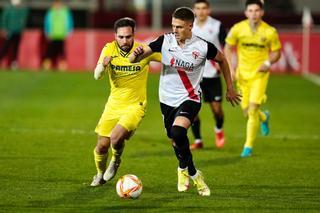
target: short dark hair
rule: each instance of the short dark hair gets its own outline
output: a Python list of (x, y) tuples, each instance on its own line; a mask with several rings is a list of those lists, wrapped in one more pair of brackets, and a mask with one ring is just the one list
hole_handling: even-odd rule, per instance
[(262, 10), (264, 5), (263, 2), (260, 0), (247, 0), (245, 4), (246, 9), (248, 5), (254, 4), (258, 5)]
[(209, 8), (210, 4), (208, 0), (196, 0), (194, 3), (194, 5), (200, 3), (205, 3)]
[(191, 8), (187, 7), (180, 7), (176, 9), (172, 15), (173, 18), (179, 19), (185, 21), (189, 21), (193, 23), (195, 18), (194, 12), (193, 12)]
[(131, 18), (127, 17), (123, 17), (125, 18), (118, 19), (114, 24), (114, 29), (116, 33), (117, 31), (117, 29), (121, 27), (130, 27), (132, 28), (132, 32), (134, 32), (136, 24), (135, 20)]

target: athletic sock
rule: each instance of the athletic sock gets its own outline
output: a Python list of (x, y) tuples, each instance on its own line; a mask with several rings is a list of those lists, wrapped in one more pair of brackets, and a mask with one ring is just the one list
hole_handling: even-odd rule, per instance
[(103, 174), (105, 172), (106, 168), (107, 159), (108, 155), (108, 152), (104, 154), (98, 154), (94, 148), (94, 159), (96, 167), (98, 173)]
[(196, 171), (192, 158), (192, 155), (189, 146), (189, 140), (187, 136), (187, 131), (188, 130), (183, 127), (179, 126), (173, 126), (171, 132), (172, 130), (172, 139), (174, 140), (176, 149), (175, 151), (177, 157), (179, 161), (179, 167), (182, 168), (188, 167), (188, 171), (189, 175), (193, 175), (197, 172)]
[(112, 153), (112, 160), (116, 160), (120, 159), (124, 149), (124, 143), (123, 146), (119, 148), (115, 149), (112, 145), (111, 147)]
[(259, 110), (259, 118), (261, 122), (263, 122), (267, 120), (267, 116), (266, 115), (263, 111)]
[(253, 146), (253, 144), (257, 134), (259, 126), (259, 114), (258, 109), (251, 109), (251, 107), (248, 111), (247, 131), (245, 146), (245, 147), (249, 147), (252, 148)]
[(218, 129), (222, 129), (224, 121), (224, 117), (219, 115), (215, 115), (214, 118), (215, 116), (216, 124), (216, 128)]

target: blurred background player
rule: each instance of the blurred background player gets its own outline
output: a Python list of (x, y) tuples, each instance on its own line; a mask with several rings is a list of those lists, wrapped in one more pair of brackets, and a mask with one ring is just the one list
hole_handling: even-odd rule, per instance
[[(215, 143), (217, 148), (223, 148), (225, 141), (223, 129), (224, 115), (222, 108), (222, 85), (219, 73), (219, 67), (214, 61), (210, 60), (206, 60), (202, 82), (200, 84), (203, 93), (204, 101), (209, 103), (210, 107), (215, 119), (216, 123), (214, 128), (215, 134)], [(221, 51), (225, 43), (226, 33), (225, 29), (221, 22), (209, 16), (211, 12), (209, 1), (205, 0), (196, 0), (194, 4), (194, 10), (196, 17), (192, 30), (194, 34), (212, 43)], [(192, 126), (192, 131), (195, 138), (195, 143), (191, 145), (191, 149), (198, 149), (203, 147), (200, 129), (200, 120), (199, 116), (197, 116)]]
[(52, 6), (47, 12), (45, 16), (44, 29), (46, 38), (48, 42), (47, 51), (44, 58), (43, 67), (44, 69), (48, 70), (52, 68), (53, 64), (57, 64), (59, 70), (65, 70), (67, 67), (65, 52), (65, 41), (68, 36), (73, 30), (74, 23), (73, 22), (73, 18), (71, 12), (67, 6), (63, 4), (62, 0), (54, 0)]
[[(125, 140), (129, 139), (137, 128), (145, 114), (147, 101), (146, 100), (146, 92), (149, 63), (151, 61), (161, 61), (161, 54), (154, 54), (135, 64), (131, 64), (128, 58), (134, 48), (141, 45), (134, 41), (135, 21), (130, 18), (123, 18), (116, 21), (114, 25), (115, 35), (115, 41), (106, 44), (102, 51), (97, 65), (95, 69), (94, 76), (96, 80), (102, 78), (106, 71), (109, 76), (111, 91), (103, 113), (95, 130), (98, 135), (98, 141), (94, 151), (94, 157), (97, 170), (97, 175), (94, 176), (91, 186), (96, 186), (101, 185), (110, 180), (114, 177), (120, 164)], [(107, 169), (106, 169), (109, 145), (111, 144), (112, 156)]]
[(269, 112), (260, 110), (261, 105), (266, 101), (266, 90), (270, 72), (269, 71), (271, 65), (277, 61), (278, 61), (281, 55), (281, 46), (276, 29), (272, 27), (263, 21), (262, 18), (264, 14), (263, 3), (259, 0), (247, 0), (245, 6), (245, 14), (247, 19), (235, 24), (231, 29), (226, 39), (225, 53), (230, 63), (231, 61), (233, 47), (237, 47), (238, 65), (237, 63), (236, 75), (237, 85), (242, 95), (241, 106), (246, 117), (248, 117), (247, 124), (246, 141), (241, 156), (243, 157), (247, 157), (251, 156), (253, 146), (259, 126), (259, 120), (261, 123), (261, 131), (262, 135), (269, 135), (269, 129), (268, 123), (269, 119)]
[(197, 115), (201, 107), (201, 92), (200, 83), (203, 73), (206, 59), (214, 60), (218, 62), (224, 75), (227, 86), (227, 99), (232, 105), (237, 104), (240, 99), (239, 95), (234, 91), (228, 64), (224, 55), (212, 44), (192, 34), (192, 30), (194, 19), (194, 14), (190, 7), (182, 7), (175, 10), (172, 16), (172, 33), (168, 33), (161, 36), (147, 46), (137, 48), (130, 57), (130, 62), (137, 62), (155, 52), (161, 52), (163, 68), (161, 74), (159, 86), (159, 93), (160, 105), (164, 124), (168, 137), (172, 140), (172, 144), (179, 164), (177, 171), (178, 177), (178, 182), (177, 187), (179, 192), (187, 191), (189, 187), (189, 178), (191, 178), (197, 188), (199, 195), (204, 196), (210, 196), (210, 190), (204, 181), (202, 173), (198, 170), (195, 167), (189, 145), (189, 140), (187, 135), (187, 131)]
[(13, 52), (11, 60), (11, 69), (18, 69), (18, 52), (22, 34), (26, 26), (28, 12), (27, 8), (22, 6), (21, 0), (11, 0), (9, 5), (4, 8), (2, 16), (2, 30), (1, 34), (3, 35), (5, 39), (4, 43), (1, 48), (0, 53), (0, 61), (9, 53), (11, 48)]

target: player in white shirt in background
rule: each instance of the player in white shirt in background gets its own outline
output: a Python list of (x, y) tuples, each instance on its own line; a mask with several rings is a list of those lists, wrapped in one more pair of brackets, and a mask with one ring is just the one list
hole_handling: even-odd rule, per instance
[[(204, 98), (204, 102), (208, 103), (214, 116), (215, 120), (215, 125), (214, 129), (215, 133), (215, 144), (217, 148), (222, 148), (225, 143), (225, 139), (223, 129), (224, 118), (224, 114), (222, 108), (223, 91), (220, 75), (219, 65), (212, 60), (206, 60), (202, 82), (200, 84)], [(210, 16), (211, 10), (209, 1), (205, 0), (196, 0), (193, 9), (195, 13), (196, 17), (193, 27), (192, 32), (197, 36), (207, 41), (213, 43), (221, 52), (225, 43), (226, 33), (225, 29), (220, 21), (215, 19)], [(190, 146), (191, 150), (203, 148), (203, 143), (201, 135), (200, 126), (200, 120), (199, 116), (197, 116), (192, 126), (192, 130), (195, 140), (195, 142)]]

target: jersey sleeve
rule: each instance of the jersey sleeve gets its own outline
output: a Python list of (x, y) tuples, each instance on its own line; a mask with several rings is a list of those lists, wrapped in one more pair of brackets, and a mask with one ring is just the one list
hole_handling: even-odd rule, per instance
[(280, 42), (278, 34), (276, 30), (274, 28), (271, 35), (271, 40), (270, 47), (271, 51), (275, 51), (281, 49), (281, 42)]
[(162, 57), (161, 53), (156, 52), (152, 54), (148, 57), (148, 60), (151, 61), (161, 62)]
[(233, 46), (237, 44), (238, 40), (238, 33), (237, 26), (233, 26), (230, 30), (225, 40), (226, 43)]
[(109, 45), (107, 43), (103, 48), (100, 54), (99, 60), (98, 60), (97, 64), (99, 64), (103, 62), (103, 59), (107, 56), (109, 51), (108, 52), (109, 47), (108, 49)]
[(149, 44), (149, 46), (153, 52), (161, 52), (163, 42), (164, 38), (164, 35), (163, 35), (159, 37), (154, 41)]
[(208, 50), (206, 59), (211, 60), (211, 59), (215, 59), (216, 56), (218, 52), (218, 50), (215, 45), (209, 42), (207, 42)]
[(222, 47), (226, 46), (225, 45), (225, 40), (227, 35), (226, 30), (222, 24), (220, 24), (218, 37), (219, 39), (219, 41)]

